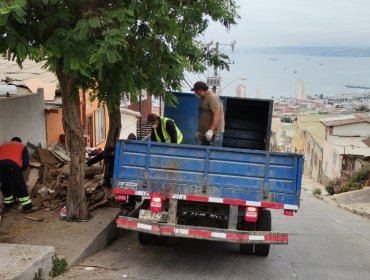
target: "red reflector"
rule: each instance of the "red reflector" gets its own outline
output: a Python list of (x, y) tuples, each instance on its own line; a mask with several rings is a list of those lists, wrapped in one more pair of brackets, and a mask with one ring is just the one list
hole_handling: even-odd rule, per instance
[(293, 216), (293, 210), (284, 210), (284, 215), (287, 216)]
[(160, 212), (162, 210), (163, 200), (161, 196), (159, 195), (152, 195), (150, 199), (150, 208), (149, 210), (156, 213)]
[(245, 208), (245, 220), (248, 222), (256, 222), (258, 218), (258, 207), (250, 206), (249, 206)]
[(126, 201), (126, 196), (122, 195), (117, 195), (116, 198), (116, 200), (125, 201)]

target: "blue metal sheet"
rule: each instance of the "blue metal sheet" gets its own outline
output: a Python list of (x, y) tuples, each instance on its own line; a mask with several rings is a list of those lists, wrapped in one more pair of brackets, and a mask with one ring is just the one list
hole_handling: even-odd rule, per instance
[(114, 187), (118, 187), (119, 183), (133, 181), (138, 182), (137, 190), (161, 192), (172, 192), (178, 194), (208, 195), (214, 197), (229, 198), (258, 201), (267, 201), (279, 203), (299, 204), (300, 189), (303, 160), (302, 155), (282, 153), (269, 153), (271, 152), (204, 146), (167, 144), (163, 143), (119, 140), (116, 146), (116, 153), (120, 156), (115, 158), (114, 180), (113, 178)]
[[(181, 131), (183, 135), (183, 144), (194, 144), (194, 137), (197, 130), (198, 120), (198, 114), (199, 100), (194, 93), (183, 93), (177, 92), (173, 94), (175, 94), (178, 99), (178, 106), (174, 107), (165, 106), (164, 111), (164, 116), (173, 119)], [(221, 96), (221, 100), (224, 105), (225, 102), (225, 98)]]

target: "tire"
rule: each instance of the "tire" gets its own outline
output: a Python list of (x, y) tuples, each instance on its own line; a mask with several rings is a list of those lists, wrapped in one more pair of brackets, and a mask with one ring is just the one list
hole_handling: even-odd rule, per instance
[[(243, 244), (239, 244), (239, 249), (242, 254), (251, 255), (253, 255), (254, 254), (255, 244), (249, 244), (241, 243)], [(256, 223), (250, 223), (243, 220), (241, 223), (241, 230), (251, 231), (255, 231), (256, 229)]]
[(168, 238), (167, 236), (159, 236), (142, 232), (138, 232), (138, 239), (140, 244), (145, 246), (146, 245), (155, 245), (162, 246), (167, 244)]
[(140, 244), (145, 246), (146, 245), (150, 245), (154, 244), (154, 240), (155, 236), (154, 235), (142, 232), (138, 232), (138, 239)]
[[(268, 210), (264, 209), (259, 212), (259, 216), (257, 221), (256, 226), (257, 231), (271, 231), (271, 212)], [(270, 245), (271, 244), (255, 244), (255, 252), (254, 250), (255, 255), (259, 256), (263, 256), (265, 257), (269, 255)]]
[(251, 255), (255, 254), (254, 253), (255, 244), (239, 244), (239, 249), (242, 254)]
[(154, 240), (153, 244), (160, 246), (162, 246), (166, 245), (168, 241), (168, 237), (166, 236), (154, 236)]

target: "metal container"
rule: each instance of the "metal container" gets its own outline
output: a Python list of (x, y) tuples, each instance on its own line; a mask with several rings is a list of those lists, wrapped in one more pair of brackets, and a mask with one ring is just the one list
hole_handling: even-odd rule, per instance
[[(222, 147), (226, 147), (247, 149), (260, 150), (268, 150), (270, 141), (271, 122), (273, 106), (273, 100), (231, 97), (225, 96), (221, 96), (225, 115), (225, 130)], [(173, 119), (184, 135), (183, 144), (194, 144), (194, 136), (197, 129), (198, 117), (198, 111), (199, 101), (194, 94), (186, 93), (174, 93), (178, 99), (178, 104), (175, 108), (166, 106), (164, 112), (164, 116)]]

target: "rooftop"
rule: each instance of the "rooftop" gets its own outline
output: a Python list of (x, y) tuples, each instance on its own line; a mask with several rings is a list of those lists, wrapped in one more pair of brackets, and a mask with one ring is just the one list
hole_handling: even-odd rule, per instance
[(348, 137), (332, 136), (328, 136), (328, 141), (335, 145), (334, 146), (334, 147), (337, 153), (340, 154), (350, 155), (364, 157), (370, 157), (370, 148), (369, 143), (370, 145), (370, 139), (369, 138), (359, 137)]
[(55, 92), (58, 82), (57, 77), (53, 73), (48, 70), (43, 68), (44, 63), (37, 63), (33, 61), (29, 60), (25, 60), (22, 65), (22, 69), (15, 61), (10, 61), (0, 56), (0, 81), (6, 81), (8, 85), (14, 85), (18, 87), (27, 87), (32, 93), (36, 93), (39, 88), (43, 88), (45, 100), (54, 100)]
[(347, 116), (341, 116), (333, 118), (329, 118), (321, 120), (321, 124), (322, 123), (326, 126), (336, 126), (350, 124), (357, 123), (366, 122), (370, 123), (370, 116), (366, 114), (362, 114), (358, 113), (360, 114), (345, 115)]

